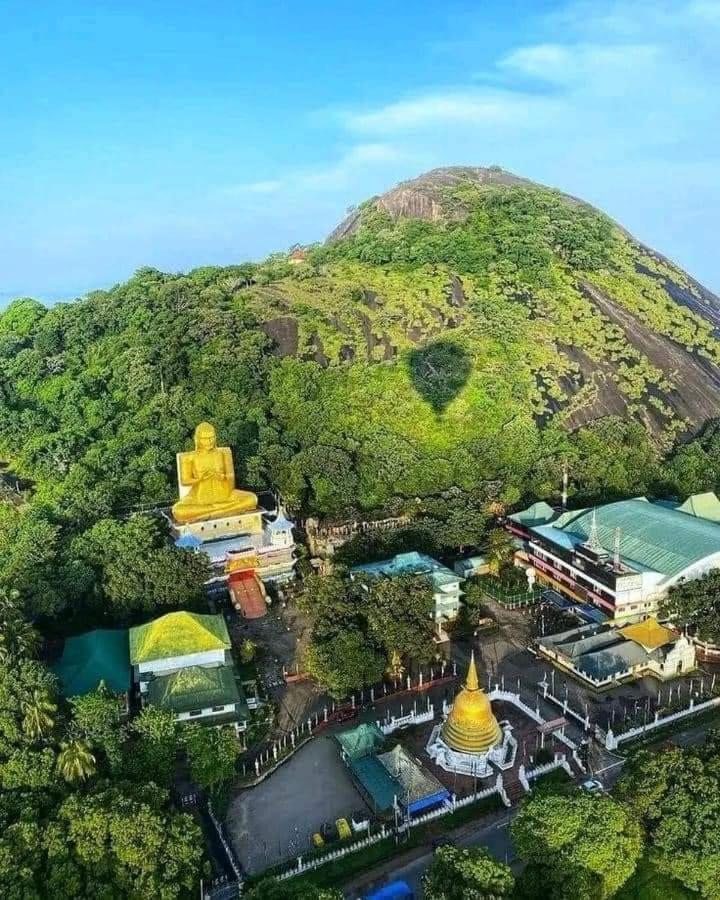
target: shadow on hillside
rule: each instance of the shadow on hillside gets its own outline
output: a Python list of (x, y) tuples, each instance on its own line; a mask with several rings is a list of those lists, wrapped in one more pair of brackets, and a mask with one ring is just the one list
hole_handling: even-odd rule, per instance
[(466, 350), (460, 345), (451, 340), (440, 339), (412, 351), (408, 357), (408, 364), (412, 382), (422, 398), (429, 403), (438, 415), (442, 414), (449, 404), (455, 399), (467, 382), (472, 370), (472, 362)]

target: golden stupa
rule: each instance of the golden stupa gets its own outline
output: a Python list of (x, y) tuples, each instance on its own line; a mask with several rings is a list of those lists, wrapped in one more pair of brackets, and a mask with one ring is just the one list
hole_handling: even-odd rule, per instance
[(452, 708), (442, 728), (442, 740), (453, 750), (464, 753), (481, 754), (500, 744), (503, 738), (502, 731), (493, 713), (489, 698), (480, 687), (473, 652), (464, 687), (455, 698)]

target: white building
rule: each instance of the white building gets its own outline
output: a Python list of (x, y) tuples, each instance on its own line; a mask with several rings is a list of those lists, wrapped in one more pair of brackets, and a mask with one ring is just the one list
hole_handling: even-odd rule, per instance
[(439, 625), (454, 620), (459, 613), (462, 577), (427, 555), (416, 552), (410, 552), (397, 555), (391, 559), (356, 566), (351, 569), (351, 576), (363, 575), (373, 578), (387, 578), (403, 576), (426, 576), (430, 582), (433, 590), (433, 619)]
[(203, 720), (218, 724), (226, 721), (233, 722), (240, 731), (246, 727), (248, 708), (236, 678), (230, 652), (231, 641), (222, 615), (201, 615), (179, 610), (129, 630), (130, 660), (142, 702), (172, 710), (177, 721)]
[(632, 680), (649, 674), (663, 680), (674, 678), (692, 671), (696, 666), (695, 647), (687, 638), (658, 623), (656, 619), (651, 617), (639, 622), (619, 628), (604, 624), (590, 624), (557, 634), (539, 638), (536, 643), (539, 654), (596, 689), (611, 686), (621, 681)]

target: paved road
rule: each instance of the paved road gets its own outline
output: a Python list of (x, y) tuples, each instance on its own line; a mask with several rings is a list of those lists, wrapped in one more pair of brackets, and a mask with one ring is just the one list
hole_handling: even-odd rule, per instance
[[(485, 846), (495, 858), (511, 865), (517, 865), (517, 859), (509, 836), (509, 827), (518, 807), (493, 814), (492, 818), (485, 817), (481, 822), (468, 824), (446, 834), (452, 837), (458, 847)], [(427, 845), (410, 851), (399, 866), (397, 858), (374, 870), (369, 877), (364, 876), (344, 888), (345, 896), (354, 900), (393, 879), (402, 879), (407, 882), (418, 898), (422, 898), (420, 880), (432, 857), (433, 849)]]

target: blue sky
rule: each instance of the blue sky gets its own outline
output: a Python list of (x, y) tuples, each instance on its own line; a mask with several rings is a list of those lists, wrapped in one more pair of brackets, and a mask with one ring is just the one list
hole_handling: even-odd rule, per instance
[(142, 264), (173, 271), (258, 257), (293, 244), (321, 239), (342, 218), (346, 207), (436, 165), (495, 164), (578, 195), (604, 208), (642, 239), (680, 263), (716, 291), (720, 290), (718, 224), (720, 197), (720, 0), (652, 0), (428, 2), (397, 0), (266, 2), (49, 0), (36, 4), (2, 0), (0, 38), (0, 302), (21, 294), (52, 300), (123, 280)]

